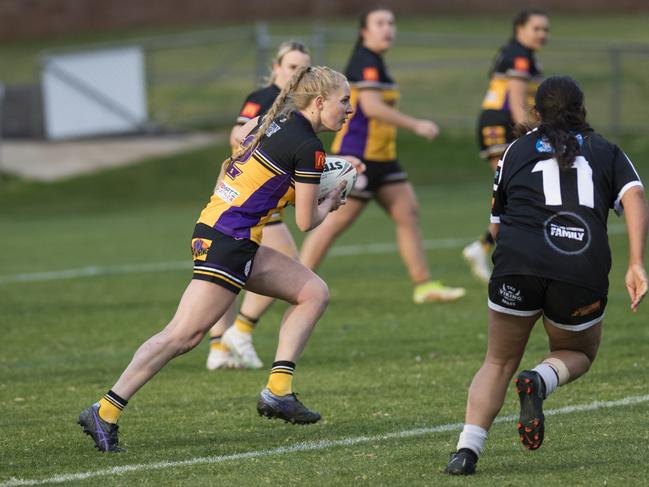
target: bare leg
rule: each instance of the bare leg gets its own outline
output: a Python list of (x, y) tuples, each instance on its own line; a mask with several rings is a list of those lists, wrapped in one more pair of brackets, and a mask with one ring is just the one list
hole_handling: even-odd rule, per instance
[[(293, 237), (284, 223), (267, 226), (263, 229), (262, 245), (272, 248), (296, 260), (298, 259), (298, 252)], [(249, 292), (245, 292), (240, 309), (241, 313), (250, 318), (257, 319), (263, 315), (273, 302), (273, 298)], [(210, 336), (220, 336), (231, 326), (235, 319), (236, 315), (236, 304), (233, 304), (226, 314), (214, 325), (210, 331)]]
[(550, 352), (543, 361), (552, 358), (557, 359), (563, 363), (567, 369), (568, 375), (563, 381), (560, 380), (559, 385), (573, 381), (580, 377), (588, 371), (597, 354), (601, 339), (602, 329), (602, 321), (595, 325), (585, 330), (577, 332), (561, 329), (553, 325), (544, 319), (544, 326), (549, 338)]
[(300, 255), (300, 261), (307, 267), (314, 270), (318, 267), (336, 238), (354, 222), (364, 209), (367, 203), (366, 201), (353, 198), (348, 198), (346, 204), (334, 212), (330, 213), (322, 223), (308, 234), (302, 245)]
[(298, 359), (317, 321), (325, 310), (328, 303), (328, 289), (325, 283), (313, 272), (295, 260), (265, 246), (261, 246), (256, 256), (251, 275), (247, 283), (246, 288), (261, 294), (284, 300), (291, 304), (284, 316), (280, 330), (278, 347), (275, 360), (289, 361), (294, 362)]
[(136, 352), (130, 363), (112, 388), (115, 393), (127, 400), (131, 397), (167, 363), (173, 358), (190, 350), (198, 344), (214, 322), (223, 315), (235, 299), (236, 295), (232, 292), (218, 285), (209, 282), (198, 280), (192, 280), (184, 292), (175, 315), (167, 326), (163, 330), (146, 341)]
[(423, 248), (421, 232), (419, 222), (419, 213), (417, 199), (412, 185), (408, 182), (401, 182), (382, 186), (377, 193), (377, 200), (390, 216), (396, 225), (396, 235), (401, 257), (413, 282), (417, 284), (428, 281), (430, 277), (428, 261)]
[(539, 316), (527, 317), (519, 317), (497, 312), (490, 309), (489, 315), (488, 347), (484, 363), (473, 379), (469, 390), (465, 423), (479, 426), (487, 431), (503, 405), (507, 387), (520, 362), (531, 331)]

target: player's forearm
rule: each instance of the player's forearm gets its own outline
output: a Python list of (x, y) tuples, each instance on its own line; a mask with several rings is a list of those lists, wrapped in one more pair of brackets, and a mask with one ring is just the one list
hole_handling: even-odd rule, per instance
[(639, 187), (635, 187), (630, 189), (623, 195), (622, 202), (624, 209), (627, 230), (629, 243), (629, 265), (639, 264), (642, 265), (644, 261), (644, 256), (647, 234), (649, 226), (649, 212), (643, 189)]

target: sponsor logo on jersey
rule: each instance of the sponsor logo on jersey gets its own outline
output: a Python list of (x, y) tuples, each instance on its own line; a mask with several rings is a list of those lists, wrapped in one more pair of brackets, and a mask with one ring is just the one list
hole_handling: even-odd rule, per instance
[(218, 185), (215, 194), (226, 203), (231, 205), (235, 199), (241, 194), (222, 180)]
[(578, 227), (567, 227), (550, 223), (550, 235), (552, 236), (571, 239), (574, 240), (583, 241), (585, 234), (585, 229)]
[(363, 76), (363, 80), (370, 81), (379, 81), (379, 72), (377, 68), (375, 67), (365, 67), (362, 72)]
[(316, 150), (314, 160), (315, 158), (315, 168), (319, 170), (323, 170), (325, 166), (326, 155), (325, 152), (321, 151), (317, 151)]
[(253, 118), (257, 116), (259, 112), (261, 107), (260, 104), (259, 104), (252, 102), (247, 102), (244, 106), (240, 114), (242, 117)]
[(546, 153), (554, 153), (553, 149), (551, 145), (546, 137), (542, 137), (537, 140), (536, 144), (536, 148), (537, 152)]
[(508, 306), (515, 306), (523, 301), (520, 290), (513, 286), (509, 285), (503, 283), (503, 284), (499, 290), (499, 294), (501, 298), (502, 302)]
[(212, 244), (212, 240), (201, 238), (196, 238), (191, 240), (191, 248), (193, 260), (204, 261), (206, 260), (208, 252)]
[(591, 232), (585, 220), (577, 214), (570, 212), (559, 212), (548, 219), (545, 223), (544, 235), (547, 243), (556, 251), (565, 255), (574, 255), (581, 254), (589, 247), (591, 238)]
[(516, 57), (514, 60), (514, 69), (518, 71), (529, 71), (530, 65), (529, 59), (525, 57)]
[(275, 133), (278, 132), (281, 128), (277, 123), (273, 122), (272, 122), (270, 126), (268, 128), (265, 133), (266, 137), (270, 137), (271, 136)]

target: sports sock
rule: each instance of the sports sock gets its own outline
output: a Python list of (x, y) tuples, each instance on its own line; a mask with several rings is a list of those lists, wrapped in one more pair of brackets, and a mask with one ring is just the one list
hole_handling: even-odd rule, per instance
[(495, 243), (494, 239), (490, 231), (487, 230), (480, 239), (480, 241), (483, 245), (484, 247), (488, 248), (492, 247)]
[(219, 336), (211, 336), (210, 339), (210, 349), (213, 350), (223, 351), (225, 352), (229, 351), (228, 347), (224, 344), (222, 342), (222, 335), (217, 335)]
[(487, 431), (481, 427), (476, 425), (465, 424), (458, 441), (456, 449), (458, 451), (462, 449), (468, 449), (475, 453), (477, 457), (479, 457), (483, 448), (485, 442), (488, 435)]
[(99, 402), (100, 407), (98, 413), (101, 419), (107, 422), (114, 424), (116, 424), (123, 410), (129, 402), (122, 398), (110, 389)]
[(546, 363), (542, 363), (531, 369), (539, 374), (544, 384), (545, 388), (545, 399), (557, 388), (559, 380), (558, 372), (550, 364)]
[(278, 396), (284, 396), (292, 393), (292, 381), (295, 368), (295, 363), (288, 361), (277, 361), (272, 364), (272, 367), (267, 386), (272, 393)]
[(254, 330), (259, 319), (254, 319), (247, 316), (239, 312), (235, 321), (234, 325), (240, 332), (251, 334)]

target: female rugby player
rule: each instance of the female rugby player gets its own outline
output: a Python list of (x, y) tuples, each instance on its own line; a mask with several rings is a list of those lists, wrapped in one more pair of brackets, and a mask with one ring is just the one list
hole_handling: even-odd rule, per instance
[[(245, 292), (239, 313), (234, 319), (234, 308), (223, 316), (210, 331), (210, 347), (206, 364), (209, 370), (224, 368), (249, 368), (258, 369), (263, 365), (254, 348), (252, 341), (252, 334), (259, 319), (272, 303), (273, 298), (256, 294), (251, 292)], [(312, 64), (307, 46), (294, 40), (281, 43), (273, 60), (268, 85), (248, 95), (243, 104), (242, 108), (230, 135), (230, 143), (235, 151), (240, 147), (242, 126), (254, 118), (263, 116), (270, 108), (282, 89), (288, 82), (299, 67)], [(293, 237), (283, 221), (283, 210), (279, 209), (271, 217), (264, 227), (261, 243), (297, 260), (298, 252)]]
[(625, 282), (631, 302), (631, 309), (635, 312), (646, 293), (648, 284), (643, 262), (649, 215), (641, 181), (631, 162), (624, 152), (594, 132), (587, 124), (582, 91), (571, 77), (549, 77), (541, 84), (535, 98), (535, 108), (541, 124), (511, 144), (506, 151), (496, 173), (493, 208), (491, 213), (492, 231), (497, 243), (494, 255), (494, 269), (489, 285), (488, 345), (485, 360), (470, 384), (464, 428), (446, 470), (452, 474), (473, 474), (490, 426), (502, 406), (508, 383), (518, 367), (534, 324), (542, 316), (551, 352), (533, 369), (520, 372), (515, 382), (520, 402), (520, 415), (517, 427), (520, 440), (527, 449), (534, 450), (541, 446), (544, 436), (543, 402), (557, 387), (575, 380), (587, 372), (598, 352), (607, 297), (611, 258), (607, 235), (607, 218), (610, 207), (620, 214), (624, 211), (629, 242), (629, 259)]
[(326, 218), (322, 225), (308, 235), (301, 248), (301, 261), (311, 269), (316, 269), (335, 239), (339, 235), (353, 223), (373, 197), (382, 206), (395, 223), (399, 249), (414, 286), (413, 300), (416, 304), (431, 301), (448, 301), (460, 298), (466, 293), (464, 289), (443, 286), (439, 281), (432, 281), (426, 256), (423, 248), (415, 193), (397, 159), (396, 148), (396, 127), (407, 129), (429, 140), (434, 139), (440, 131), (434, 122), (405, 115), (396, 108), (399, 92), (384, 63), (383, 55), (392, 45), (396, 30), (393, 12), (386, 9), (372, 9), (361, 16), (359, 37), (346, 70), (346, 75), (352, 87), (351, 101), (355, 111), (351, 119), (334, 139), (332, 150), (335, 154), (352, 155), (362, 160), (366, 166), (365, 173), (359, 176), (344, 208)]
[(267, 386), (261, 392), (257, 407), (259, 414), (272, 418), (280, 418), (293, 423), (315, 423), (321, 415), (306, 408), (295, 396), (292, 389), (292, 378), (295, 365), (317, 321), (327, 307), (328, 287), (316, 274), (290, 257), (260, 244), (263, 227), (277, 209), (294, 203), (297, 226), (304, 231), (317, 227), (330, 211), (336, 210), (342, 203), (342, 185), (328, 193), (322, 202), (318, 203), (319, 183), (325, 159), (323, 147), (316, 133), (340, 130), (351, 112), (349, 85), (343, 75), (326, 67), (300, 67), (283, 89), (264, 119), (255, 118), (246, 124), (245, 133), (252, 131), (241, 148), (224, 163), (225, 175), (219, 181), (209, 202), (200, 214), (191, 243), (194, 266), (193, 278), (181, 298), (176, 314), (163, 330), (146, 341), (136, 352), (131, 362), (114, 385), (101, 400), (80, 413), (79, 423), (101, 451), (118, 452), (117, 420), (129, 399), (172, 359), (194, 348), (217, 320), (227, 311), (242, 288), (285, 300), (291, 304), (282, 321), (276, 355)]
[[(489, 160), (490, 167), (495, 171), (498, 161), (504, 152), (508, 144), (514, 140), (513, 130), (515, 125), (526, 125), (529, 108), (533, 105), (535, 92), (542, 78), (542, 74), (534, 54), (546, 43), (549, 30), (549, 22), (546, 12), (536, 9), (525, 9), (517, 14), (513, 21), (513, 38), (499, 50), (490, 73), (490, 84), (482, 105), (477, 131), (481, 157)], [(488, 282), (491, 271), (487, 261), (494, 243), (491, 234), (488, 230), (478, 241), (473, 242), (463, 249), (463, 255), (474, 275), (484, 282)]]

